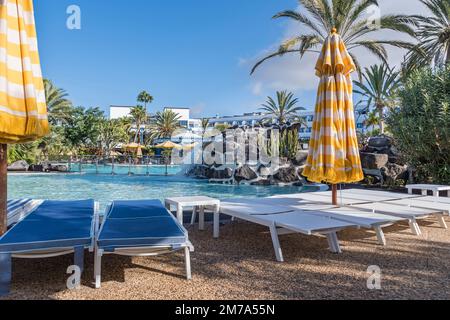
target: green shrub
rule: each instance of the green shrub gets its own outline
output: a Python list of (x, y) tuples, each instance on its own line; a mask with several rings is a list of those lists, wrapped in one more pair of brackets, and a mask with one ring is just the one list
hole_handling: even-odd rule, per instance
[(415, 71), (405, 80), (404, 86), (399, 92), (400, 106), (391, 111), (387, 119), (389, 130), (396, 140), (397, 145), (407, 163), (415, 168), (418, 178), (423, 182), (450, 184), (450, 114), (449, 110), (450, 98), (450, 67), (436, 70), (426, 69)]

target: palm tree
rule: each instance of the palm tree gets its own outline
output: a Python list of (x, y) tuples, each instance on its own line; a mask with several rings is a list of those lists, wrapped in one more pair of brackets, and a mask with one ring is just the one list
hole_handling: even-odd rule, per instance
[(140, 105), (137, 106), (131, 109), (130, 113), (130, 117), (131, 117), (133, 122), (136, 127), (136, 131), (134, 139), (134, 143), (138, 143), (138, 137), (140, 140), (140, 132), (141, 126), (147, 122), (148, 118), (148, 116), (146, 108)]
[(138, 96), (137, 98), (137, 102), (145, 104), (144, 105), (145, 109), (147, 109), (147, 105), (153, 102), (154, 99), (152, 95), (151, 95), (147, 92), (146, 91), (142, 91)]
[(277, 102), (272, 97), (268, 97), (266, 104), (263, 104), (261, 110), (265, 111), (268, 114), (272, 115), (277, 121), (279, 125), (283, 125), (290, 120), (294, 119), (298, 116), (297, 112), (305, 109), (298, 106), (297, 107), (298, 99), (294, 97), (293, 93), (285, 91), (277, 91)]
[(171, 110), (165, 110), (165, 111), (157, 113), (155, 118), (154, 123), (151, 128), (151, 135), (152, 139), (166, 138), (170, 138), (176, 130), (181, 127), (179, 121), (180, 115), (176, 113)]
[(72, 115), (73, 110), (73, 106), (71, 101), (67, 99), (68, 95), (65, 90), (58, 88), (48, 79), (44, 79), (44, 88), (46, 100), (48, 115), (49, 122), (53, 125), (59, 125), (68, 121)]
[(380, 120), (378, 115), (376, 112), (373, 112), (369, 113), (367, 118), (365, 121), (365, 125), (368, 130), (371, 126), (372, 128), (372, 132), (376, 131), (375, 130), (375, 126), (378, 125)]
[[(273, 19), (284, 18), (288, 18), (300, 23), (302, 27), (306, 27), (300, 34), (282, 43), (277, 51), (267, 56), (255, 64), (251, 72), (252, 73), (263, 63), (267, 60), (278, 56), (282, 56), (288, 53), (298, 53), (301, 59), (305, 53), (310, 52), (318, 54), (321, 47), (333, 28), (340, 34), (349, 51), (356, 65), (358, 73), (361, 74), (361, 68), (357, 58), (352, 52), (357, 48), (364, 48), (383, 61), (386, 61), (387, 57), (386, 44), (398, 47), (411, 49), (413, 45), (407, 42), (401, 41), (381, 41), (368, 38), (369, 35), (377, 31), (373, 26), (369, 24), (364, 16), (367, 9), (374, 5), (378, 5), (377, 0), (299, 0), (300, 5), (305, 9), (307, 14), (290, 10), (283, 11), (275, 15)], [(399, 15), (387, 15), (380, 18), (380, 28), (398, 31), (414, 36), (415, 34), (413, 29), (410, 25), (411, 21), (408, 17)]]
[(365, 68), (365, 73), (363, 74), (364, 82), (354, 81), (356, 87), (354, 92), (361, 95), (365, 100), (361, 102), (364, 106), (365, 103), (367, 110), (374, 109), (378, 114), (379, 123), (381, 134), (384, 134), (385, 130), (384, 121), (384, 111), (386, 107), (393, 107), (395, 103), (395, 94), (400, 85), (400, 74), (392, 69), (386, 64), (374, 65), (369, 68)]
[(406, 69), (410, 70), (415, 67), (419, 66), (423, 66), (431, 64), (437, 65), (450, 64), (450, 0), (420, 0), (431, 12), (433, 16), (428, 16), (416, 15), (412, 17), (415, 21), (411, 24), (417, 27), (416, 34), (419, 43), (410, 51), (407, 57)]

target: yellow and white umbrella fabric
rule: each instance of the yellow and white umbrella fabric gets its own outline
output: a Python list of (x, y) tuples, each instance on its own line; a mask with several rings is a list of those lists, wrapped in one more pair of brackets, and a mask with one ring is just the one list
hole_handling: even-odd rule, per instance
[(47, 135), (49, 131), (45, 94), (41, 70), (35, 26), (32, 0), (0, 0), (0, 143), (7, 144), (21, 143), (31, 141)]
[(360, 158), (355, 123), (352, 92), (352, 84), (351, 73), (355, 71), (356, 67), (341, 38), (337, 33), (336, 29), (333, 29), (331, 34), (325, 42), (316, 66), (316, 74), (320, 79), (315, 110), (315, 115), (309, 153), (305, 169), (303, 173), (310, 181), (319, 183), (324, 182), (332, 184), (359, 182), (364, 179)]

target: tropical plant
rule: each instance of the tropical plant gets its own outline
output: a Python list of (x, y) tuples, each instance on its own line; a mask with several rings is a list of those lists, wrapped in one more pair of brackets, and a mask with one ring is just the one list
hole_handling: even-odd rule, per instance
[(298, 116), (297, 112), (305, 109), (298, 106), (297, 107), (298, 99), (294, 97), (293, 93), (285, 91), (278, 91), (277, 94), (276, 101), (271, 97), (269, 97), (266, 103), (262, 105), (261, 111), (262, 110), (276, 119), (279, 125), (283, 125), (290, 120), (294, 119)]
[(392, 69), (386, 64), (379, 65), (374, 65), (369, 68), (365, 68), (365, 71), (363, 75), (364, 82), (356, 81), (354, 82), (356, 87), (354, 93), (360, 94), (365, 99), (361, 102), (366, 105), (367, 110), (374, 110), (378, 113), (379, 125), (381, 133), (384, 134), (385, 130), (384, 121), (384, 112), (385, 108), (390, 107), (392, 108), (395, 104), (395, 96), (396, 92), (400, 86), (400, 74)]
[(79, 153), (84, 153), (83, 149), (94, 149), (98, 148), (101, 125), (105, 118), (104, 113), (98, 108), (93, 108), (85, 109), (82, 107), (74, 108), (74, 113), (70, 120), (64, 126), (64, 137), (70, 145), (78, 149)]
[(215, 125), (214, 128), (218, 131), (223, 133), (224, 132), (231, 127), (230, 126), (229, 124), (222, 123), (224, 124), (220, 123), (219, 123)]
[(415, 169), (420, 180), (424, 183), (435, 183), (450, 184), (450, 66), (436, 70), (429, 68), (412, 72), (404, 83), (404, 87), (399, 92), (400, 106), (395, 108), (388, 114), (387, 121), (389, 128), (395, 139), (398, 147), (407, 163)]
[[(137, 143), (140, 138), (141, 129), (142, 125), (143, 125), (147, 122), (148, 118), (147, 109), (143, 106), (139, 105), (133, 108), (132, 108), (130, 112), (130, 116), (135, 126), (135, 130), (134, 143)], [(143, 141), (139, 141), (140, 144)]]
[(147, 110), (147, 105), (153, 102), (154, 99), (152, 95), (150, 95), (147, 91), (143, 91), (141, 92), (140, 92), (137, 98), (137, 102), (143, 103), (146, 110)]
[(379, 114), (375, 111), (369, 113), (364, 123), (364, 124), (368, 130), (369, 129), (372, 128), (371, 133), (375, 132), (375, 128), (380, 122)]
[(114, 119), (110, 120), (104, 119), (101, 123), (99, 133), (100, 133), (99, 138), (100, 143), (101, 141), (102, 150), (102, 154), (109, 157), (116, 146), (120, 143), (128, 143), (128, 134), (126, 128), (123, 123), (120, 119)]
[(417, 45), (407, 55), (406, 69), (411, 70), (414, 68), (426, 66), (432, 64), (437, 66), (450, 63), (450, 0), (419, 0), (430, 10), (431, 16), (415, 15), (411, 17), (414, 20), (410, 24), (417, 27), (416, 34), (418, 41)]
[(201, 120), (201, 124), (202, 134), (204, 136), (209, 127), (210, 123), (210, 119), (208, 118), (204, 118)]
[(36, 155), (37, 151), (37, 142), (31, 142), (33, 143), (9, 145), (8, 149), (8, 153), (7, 158), (8, 163), (13, 163), (20, 160), (24, 160), (28, 163), (31, 164), (35, 163), (37, 159)]
[(67, 99), (68, 95), (66, 91), (62, 89), (56, 87), (50, 80), (44, 78), (44, 88), (46, 100), (48, 116), (49, 122), (53, 125), (58, 125), (67, 122), (72, 115), (73, 109), (72, 102)]
[(150, 129), (150, 135), (152, 139), (167, 138), (171, 137), (175, 131), (181, 127), (179, 121), (181, 116), (171, 110), (167, 109), (162, 112), (157, 112), (154, 123)]
[[(378, 6), (377, 0), (299, 0), (301, 7), (305, 9), (306, 13), (289, 10), (283, 11), (275, 15), (273, 19), (283, 18), (287, 18), (299, 23), (301, 26), (306, 27), (301, 33), (294, 37), (289, 39), (282, 43), (277, 51), (267, 56), (256, 63), (252, 70), (252, 74), (262, 63), (272, 58), (290, 53), (296, 53), (302, 58), (304, 54), (309, 52), (319, 54), (320, 48), (334, 27), (341, 36), (349, 51), (356, 65), (358, 71), (361, 75), (361, 69), (359, 61), (354, 54), (354, 50), (358, 48), (364, 48), (383, 61), (386, 61), (388, 56), (385, 45), (411, 49), (413, 44), (403, 41), (384, 41), (371, 39), (369, 36), (379, 30), (369, 24), (364, 16), (367, 9), (374, 5)], [(380, 18), (380, 28), (394, 30), (414, 36), (415, 33), (411, 25), (411, 19), (405, 16), (397, 15), (387, 15)]]

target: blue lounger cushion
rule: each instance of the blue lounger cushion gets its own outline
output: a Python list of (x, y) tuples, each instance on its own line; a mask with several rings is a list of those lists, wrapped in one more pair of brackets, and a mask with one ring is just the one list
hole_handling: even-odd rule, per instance
[(159, 200), (132, 200), (128, 201), (114, 201), (111, 206), (108, 216), (109, 219), (136, 218), (166, 217), (169, 216), (169, 213)]
[(114, 251), (115, 248), (134, 247), (163, 246), (172, 246), (183, 245), (187, 243), (188, 239), (186, 232), (174, 217), (167, 211), (159, 200), (149, 200), (147, 201), (116, 201), (112, 205), (98, 237), (97, 242), (99, 248), (109, 251)]
[(24, 219), (9, 230), (4, 236), (0, 238), (0, 253), (16, 253), (37, 250), (42, 250), (58, 248), (70, 248), (90, 245), (93, 237), (93, 230), (92, 226), (94, 214), (94, 200), (84, 200), (82, 201), (45, 201)]

